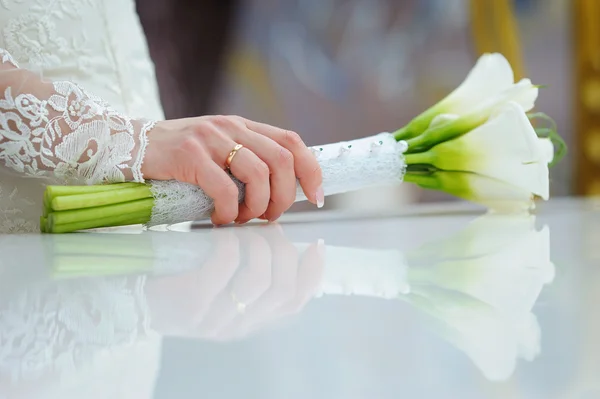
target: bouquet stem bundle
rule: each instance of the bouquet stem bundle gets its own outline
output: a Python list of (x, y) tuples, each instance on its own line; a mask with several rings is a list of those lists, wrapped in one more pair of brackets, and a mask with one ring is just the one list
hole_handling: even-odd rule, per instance
[(40, 223), (42, 232), (53, 233), (63, 233), (103, 227), (145, 224), (149, 222), (154, 204), (153, 196), (149, 185), (142, 183), (120, 183), (90, 186), (48, 186), (44, 195), (44, 210)]

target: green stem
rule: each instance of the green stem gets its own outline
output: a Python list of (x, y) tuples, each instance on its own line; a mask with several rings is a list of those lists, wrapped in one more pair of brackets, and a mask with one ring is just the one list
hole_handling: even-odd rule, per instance
[(550, 128), (535, 127), (536, 134), (542, 138), (548, 138), (553, 144), (555, 151), (553, 159), (549, 166), (552, 167), (559, 162), (567, 154), (567, 146), (565, 141), (558, 133), (557, 125), (554, 120), (544, 113), (539, 112), (537, 113), (529, 113), (528, 116), (530, 120), (534, 121), (540, 119), (550, 124)]
[(408, 148), (407, 153), (421, 152), (443, 142), (450, 140), (467, 133), (484, 123), (489, 117), (489, 112), (480, 111), (473, 114), (463, 116), (449, 123), (444, 124), (428, 129), (418, 136), (407, 140)]
[[(150, 216), (148, 212), (140, 212), (138, 213), (127, 213), (109, 217), (90, 220), (85, 220), (69, 223), (57, 224), (50, 221), (49, 231), (50, 233), (57, 234), (70, 233), (78, 231), (96, 228), (111, 227), (123, 226), (148, 223)], [(50, 214), (52, 216), (57, 214)]]
[(51, 211), (51, 198), (49, 193), (48, 190), (44, 190), (43, 201), (43, 213), (42, 215), (45, 219)]
[(407, 165), (434, 165), (434, 154), (429, 151), (426, 152), (407, 154), (405, 156), (405, 161)]
[(49, 204), (55, 197), (61, 196), (97, 193), (134, 187), (145, 186), (145, 183), (116, 183), (114, 184), (91, 185), (89, 186), (47, 186), (45, 192), (48, 196)]
[(429, 126), (431, 122), (440, 112), (439, 104), (426, 110), (422, 113), (416, 117), (411, 120), (407, 125), (402, 128), (397, 130), (393, 134), (396, 141), (404, 140), (408, 140), (418, 136), (425, 132)]
[(152, 193), (149, 186), (144, 185), (136, 187), (113, 190), (102, 192), (81, 194), (57, 196), (51, 201), (51, 209), (54, 211), (61, 211), (96, 207), (133, 201), (145, 198), (152, 198)]
[(404, 175), (404, 181), (416, 184), (422, 187), (436, 190), (439, 189), (439, 183), (436, 177), (432, 175), (412, 173), (409, 172)]
[(392, 133), (396, 141), (404, 140), (408, 140), (416, 135), (410, 130), (409, 125), (407, 125), (400, 129), (399, 129)]
[(109, 205), (94, 208), (71, 210), (56, 212), (51, 213), (48, 218), (51, 226), (73, 223), (91, 220), (111, 218), (136, 213), (142, 213), (146, 214), (149, 220), (154, 203), (154, 198), (148, 198), (125, 203)]

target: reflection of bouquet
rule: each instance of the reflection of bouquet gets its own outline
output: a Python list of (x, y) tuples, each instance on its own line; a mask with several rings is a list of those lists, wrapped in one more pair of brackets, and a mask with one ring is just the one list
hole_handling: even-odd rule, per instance
[(489, 215), (479, 218), (456, 235), (432, 242), (404, 255), (396, 251), (367, 250), (327, 247), (326, 265), (319, 295), (356, 295), (391, 299), (395, 298), (406, 302), (427, 316), (427, 320), (437, 334), (467, 355), (489, 380), (507, 380), (514, 372), (518, 359), (533, 361), (540, 353), (541, 333), (537, 319), (532, 310), (544, 286), (552, 282), (555, 274), (554, 266), (550, 260), (550, 237), (547, 225), (540, 230), (535, 229), (535, 217), (521, 214), (512, 216), (500, 215)]
[[(515, 215), (487, 215), (476, 220), (457, 234), (425, 245), (405, 254), (397, 250), (381, 250), (326, 246), (323, 270), (319, 285), (312, 290), (318, 296), (344, 296), (351, 295), (385, 299), (401, 299), (426, 315), (436, 333), (466, 354), (488, 379), (505, 380), (513, 373), (518, 359), (533, 360), (540, 352), (541, 330), (532, 310), (544, 286), (554, 280), (554, 267), (549, 258), (549, 227), (536, 230), (534, 215)], [(224, 265), (239, 251), (242, 243), (266, 254), (269, 250), (242, 240), (226, 239), (231, 235), (244, 234), (245, 229), (211, 231), (213, 240), (198, 240), (198, 234), (170, 234), (150, 232), (127, 236), (108, 234), (49, 236), (48, 259), (52, 261), (56, 277), (71, 277), (78, 275), (119, 274), (146, 271), (161, 274), (196, 268), (205, 262)], [(296, 270), (293, 256), (271, 258), (271, 270)], [(299, 254), (307, 252), (308, 244), (294, 244)], [(210, 259), (215, 247), (221, 247), (221, 257)], [(280, 248), (283, 244), (276, 240), (268, 242), (268, 246)], [(263, 258), (250, 252), (246, 260)], [(218, 285), (208, 279), (207, 286)], [(98, 238), (103, 245), (98, 249)], [(223, 247), (222, 238), (228, 242)]]
[[(440, 190), (500, 210), (530, 209), (534, 197), (549, 198), (548, 164), (563, 154), (564, 145), (553, 128), (534, 129), (530, 120), (541, 115), (525, 113), (533, 108), (539, 89), (526, 79), (514, 84), (513, 72), (505, 58), (497, 53), (482, 56), (464, 82), (452, 93), (399, 130), (344, 143), (336, 143), (312, 148), (322, 167), (325, 195), (340, 193), (376, 184), (390, 184), (404, 179), (425, 188)], [(213, 201), (198, 187), (173, 181), (150, 181), (146, 184), (131, 183), (82, 187), (49, 187), (45, 193), (42, 231), (57, 233), (100, 227), (134, 224), (154, 225), (203, 219), (209, 216), (213, 208)], [(241, 200), (243, 196), (243, 186), (239, 183)], [(299, 189), (297, 199), (305, 199)], [(559, 156), (554, 156), (556, 143)]]

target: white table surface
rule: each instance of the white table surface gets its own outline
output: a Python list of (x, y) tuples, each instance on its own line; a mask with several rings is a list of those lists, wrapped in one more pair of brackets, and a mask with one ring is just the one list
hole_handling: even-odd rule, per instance
[(535, 216), (491, 216), (462, 204), (421, 206), (400, 210), (397, 215), (327, 213), (289, 214), (278, 224), (213, 229), (202, 225), (175, 225), (167, 231), (140, 232), (136, 229), (56, 236), (0, 236), (0, 398), (284, 398), (462, 398), (600, 398), (600, 316), (600, 201), (557, 199), (541, 205)]

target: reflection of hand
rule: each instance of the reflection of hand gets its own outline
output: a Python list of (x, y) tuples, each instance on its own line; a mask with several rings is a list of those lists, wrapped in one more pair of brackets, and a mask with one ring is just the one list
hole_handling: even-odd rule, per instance
[(158, 278), (147, 283), (146, 291), (152, 315), (153, 328), (166, 335), (189, 336), (224, 340), (242, 337), (272, 321), (297, 312), (313, 297), (321, 282), (324, 265), (324, 245), (312, 244), (301, 255), (295, 246), (285, 238), (280, 227), (274, 224), (257, 229), (217, 229), (213, 231), (215, 242), (213, 254), (201, 268), (177, 275)]

